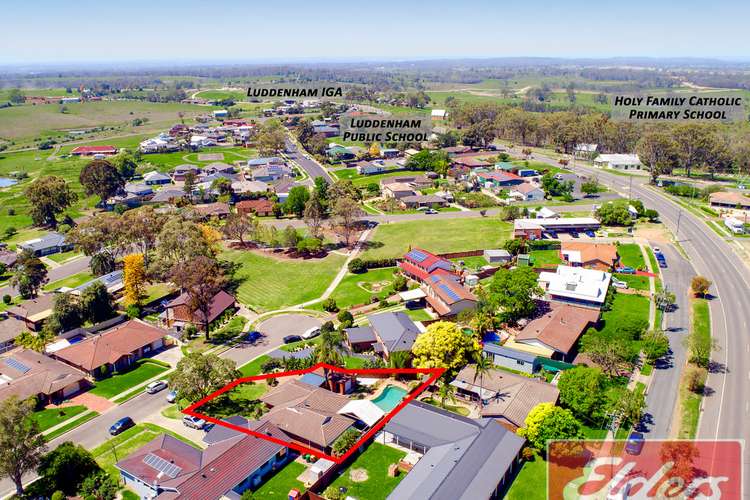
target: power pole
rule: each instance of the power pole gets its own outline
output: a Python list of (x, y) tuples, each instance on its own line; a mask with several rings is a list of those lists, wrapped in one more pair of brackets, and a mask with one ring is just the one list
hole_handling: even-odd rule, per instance
[(680, 208), (678, 212), (678, 217), (676, 234), (676, 238), (679, 243), (679, 232), (681, 219), (682, 209)]

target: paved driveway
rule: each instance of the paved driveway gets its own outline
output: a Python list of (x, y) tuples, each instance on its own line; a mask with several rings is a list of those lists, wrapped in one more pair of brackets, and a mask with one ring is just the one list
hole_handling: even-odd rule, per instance
[(222, 358), (230, 359), (240, 366), (263, 354), (283, 345), (283, 337), (290, 335), (299, 335), (310, 328), (322, 325), (321, 320), (302, 314), (291, 313), (272, 317), (260, 323), (257, 330), (261, 333), (261, 337), (253, 342), (245, 340), (221, 354)]

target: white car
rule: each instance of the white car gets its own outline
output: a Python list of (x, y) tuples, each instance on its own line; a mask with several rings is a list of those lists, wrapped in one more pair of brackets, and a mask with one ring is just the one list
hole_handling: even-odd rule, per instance
[(628, 288), (628, 284), (626, 282), (618, 280), (614, 280), (613, 279), (612, 284), (615, 288), (626, 289)]
[(303, 339), (307, 340), (315, 337), (321, 333), (320, 327), (312, 327), (303, 333), (301, 336)]
[(147, 385), (146, 390), (147, 394), (154, 394), (162, 390), (167, 388), (167, 382), (163, 380), (159, 380), (151, 383)]

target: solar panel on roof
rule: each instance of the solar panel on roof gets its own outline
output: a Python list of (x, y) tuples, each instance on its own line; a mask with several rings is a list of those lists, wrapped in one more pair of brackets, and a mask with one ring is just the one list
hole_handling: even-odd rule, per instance
[(156, 455), (149, 453), (144, 457), (143, 462), (158, 471), (163, 473), (171, 478), (175, 478), (180, 473), (182, 469), (178, 466)]
[(451, 299), (456, 300), (460, 300), (460, 298), (456, 292), (451, 289), (446, 285), (442, 283), (438, 285), (440, 289), (441, 289), (446, 292), (446, 293)]
[(422, 262), (423, 261), (427, 258), (426, 254), (418, 250), (411, 250), (408, 254), (409, 257), (414, 260), (418, 262)]
[(30, 369), (29, 367), (14, 358), (5, 358), (4, 363), (14, 369), (18, 371), (23, 373), (27, 373)]

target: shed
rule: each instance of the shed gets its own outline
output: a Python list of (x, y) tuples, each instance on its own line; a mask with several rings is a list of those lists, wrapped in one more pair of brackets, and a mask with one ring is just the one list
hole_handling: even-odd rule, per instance
[(511, 261), (512, 257), (510, 253), (506, 250), (502, 249), (485, 249), (483, 255), (488, 263), (506, 263)]

